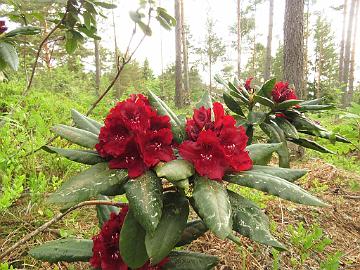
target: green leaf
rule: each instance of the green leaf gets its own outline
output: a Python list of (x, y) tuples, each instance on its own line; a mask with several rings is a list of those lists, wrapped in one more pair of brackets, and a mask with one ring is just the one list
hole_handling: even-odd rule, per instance
[(85, 27), (89, 30), (91, 30), (91, 25), (92, 17), (91, 13), (90, 13), (86, 11), (83, 14), (84, 23)]
[(276, 152), (278, 153), (279, 157), (279, 165), (282, 167), (290, 168), (290, 156), (286, 141), (286, 138), (283, 130), (274, 122), (270, 120), (269, 123), (265, 123), (265, 122), (260, 125), (261, 128), (269, 138), (270, 143), (280, 143), (282, 144)]
[(326, 99), (323, 97), (321, 98), (310, 100), (306, 100), (300, 103), (301, 107), (303, 105), (317, 105), (323, 101), (324, 100)]
[(268, 114), (264, 112), (260, 112), (250, 111), (248, 115), (248, 122), (252, 124), (253, 125), (258, 125), (262, 123), (266, 120), (267, 115)]
[(303, 112), (310, 111), (327, 110), (335, 108), (336, 107), (332, 104), (322, 105), (308, 105), (304, 104), (304, 105), (301, 103), (299, 108), (297, 108), (298, 111)]
[(204, 92), (200, 100), (196, 105), (196, 107), (197, 109), (203, 106), (207, 109), (207, 108), (211, 108), (212, 110), (212, 101), (211, 96), (209, 92), (210, 91), (204, 90)]
[(123, 225), (121, 230), (119, 242), (119, 247), (121, 256), (125, 263), (131, 268), (139, 268), (145, 264), (148, 260), (148, 257), (145, 245), (145, 238), (146, 232), (138, 222), (133, 215), (131, 209), (127, 214)]
[(214, 267), (219, 263), (219, 259), (217, 257), (201, 253), (197, 253), (188, 251), (171, 251), (168, 257), (170, 261), (162, 267), (162, 270), (210, 270)]
[(201, 236), (206, 232), (208, 231), (208, 229), (205, 224), (202, 220), (193, 220), (195, 221), (188, 222), (183, 232), (180, 240), (176, 245), (177, 247), (186, 245), (190, 243), (194, 240), (195, 240)]
[(269, 162), (271, 158), (273, 153), (279, 150), (282, 145), (282, 143), (272, 143), (270, 144), (253, 144), (246, 147), (246, 149), (249, 153), (250, 157), (252, 160), (254, 165), (265, 165)]
[(187, 199), (179, 193), (175, 192), (168, 192), (164, 194), (164, 206), (162, 216), (158, 226), (153, 233), (147, 233), (145, 239), (146, 250), (152, 264), (156, 264), (158, 263), (169, 254), (169, 253), (175, 246), (181, 238), (181, 236), (186, 225), (189, 212), (189, 208)]
[(303, 101), (301, 100), (288, 100), (284, 101), (280, 103), (276, 104), (276, 110), (285, 110), (290, 108), (294, 106), (299, 104), (299, 103)]
[(13, 37), (17, 35), (35, 35), (40, 33), (41, 31), (41, 29), (37, 27), (29, 26), (22, 26), (10, 31), (5, 34), (5, 37)]
[(238, 194), (229, 190), (228, 189), (228, 193), (232, 208), (233, 216), (233, 229), (237, 232), (259, 243), (275, 247), (277, 249), (285, 250), (285, 247), (272, 236), (269, 230), (269, 222), (268, 218), (257, 205)]
[(125, 186), (126, 194), (129, 204), (134, 216), (142, 226), (147, 232), (153, 232), (157, 227), (159, 223), (161, 218), (163, 205), (162, 186), (161, 181), (152, 171), (148, 171), (136, 179), (131, 179)]
[(95, 146), (98, 142), (98, 136), (91, 132), (73, 127), (64, 125), (57, 125), (53, 127), (52, 126), (52, 131), (61, 137), (81, 146), (88, 148), (94, 148)]
[(85, 201), (109, 189), (110, 188), (114, 188), (119, 185), (123, 185), (127, 180), (127, 172), (124, 170), (113, 169), (109, 169), (108, 163), (99, 163), (86, 170), (72, 177), (63, 183), (63, 185), (52, 194), (50, 196), (48, 202), (53, 203), (60, 204), (63, 210), (64, 209), (68, 208), (80, 202)]
[(170, 179), (170, 181), (172, 184), (180, 189), (181, 189), (185, 192), (188, 192), (189, 190), (190, 185), (189, 184), (189, 180), (187, 179), (182, 179), (184, 180), (172, 181)]
[(259, 103), (265, 106), (272, 108), (274, 108), (275, 105), (274, 102), (266, 97), (258, 95), (255, 95), (254, 97), (254, 101)]
[(298, 139), (299, 137), (297, 130), (287, 119), (280, 117), (276, 117), (275, 120), (274, 120), (281, 130), (283, 130), (283, 131), (287, 137), (289, 137), (293, 138)]
[(336, 153), (332, 151), (311, 140), (302, 138), (297, 139), (289, 138), (289, 142), (290, 141), (298, 145), (302, 146), (306, 148), (312, 149), (316, 151), (324, 153), (329, 153), (334, 154)]
[(38, 260), (45, 261), (53, 263), (61, 262), (71, 262), (82, 261), (87, 262), (91, 258), (93, 254), (92, 250), (93, 244), (93, 240), (81, 239), (61, 239), (47, 242), (30, 250), (29, 253), (30, 256)]
[(74, 37), (73, 32), (71, 31), (66, 31), (65, 34), (65, 41), (66, 41), (65, 45), (66, 51), (68, 54), (72, 54), (76, 49), (78, 45), (78, 39)]
[(224, 92), (223, 94), (223, 98), (226, 105), (231, 111), (239, 115), (244, 116), (245, 116), (239, 104), (228, 94)]
[[(99, 227), (102, 228), (103, 224), (110, 219), (110, 216), (112, 212), (116, 213), (117, 215), (119, 212), (119, 208), (111, 205), (105, 205), (101, 204), (96, 206), (97, 217), (99, 222)], [(97, 198), (97, 199), (102, 200), (108, 200), (110, 199), (106, 196), (100, 195)]]
[(195, 172), (193, 165), (189, 162), (185, 160), (180, 159), (176, 159), (166, 163), (160, 163), (154, 169), (158, 177), (163, 177), (169, 180), (170, 181), (176, 181), (183, 180), (192, 176)]
[(297, 203), (315, 206), (326, 206), (326, 204), (306, 191), (300, 187), (284, 179), (275, 176), (257, 172), (251, 171), (245, 171), (235, 174), (230, 174), (225, 176), (224, 179), (229, 182), (243, 186), (256, 189), (284, 199), (292, 201)]
[(271, 94), (272, 90), (274, 87), (276, 82), (276, 78), (272, 78), (264, 83), (257, 94), (258, 95), (269, 98), (271, 98)]
[(139, 21), (138, 24), (143, 32), (144, 32), (145, 35), (150, 36), (152, 35), (152, 31), (150, 27), (148, 27), (150, 26), (146, 24), (141, 21)]
[(100, 7), (107, 9), (114, 9), (118, 6), (117, 5), (109, 3), (98, 1), (94, 1), (94, 4)]
[(13, 45), (10, 44), (6, 42), (0, 42), (0, 59), (10, 66), (12, 69), (16, 71), (18, 69), (19, 61), (17, 53)]
[(257, 165), (253, 165), (253, 167), (251, 171), (267, 174), (279, 177), (284, 179), (290, 182), (293, 182), (305, 175), (308, 171), (309, 170), (301, 169), (292, 169), (276, 167), (268, 166)]
[(173, 133), (174, 139), (175, 140), (179, 143), (180, 143), (185, 139), (185, 135), (183, 125), (184, 127), (185, 123), (181, 121), (173, 111), (168, 107), (164, 101), (163, 101), (152, 92), (150, 90), (148, 96), (150, 104), (157, 109), (157, 112), (161, 115), (166, 115), (170, 117), (171, 128)]
[(323, 138), (330, 140), (332, 139), (332, 136), (335, 136), (335, 140), (339, 142), (347, 143), (351, 143), (351, 141), (344, 137), (327, 131), (312, 131), (302, 130), (299, 132), (306, 134)]
[(50, 153), (56, 153), (70, 160), (80, 163), (90, 165), (94, 165), (98, 163), (105, 162), (105, 161), (101, 156), (100, 157), (96, 151), (86, 150), (85, 150), (63, 149), (50, 146), (43, 146), (42, 149)]
[(172, 17), (172, 16), (167, 13), (166, 9), (165, 9), (161, 7), (157, 7), (157, 14), (156, 18), (163, 27), (167, 30), (171, 30), (176, 24), (176, 19)]
[(326, 131), (325, 129), (313, 121), (305, 117), (292, 115), (291, 119), (289, 119), (298, 131), (304, 130), (313, 131), (319, 131), (321, 130)]
[(74, 109), (71, 110), (72, 118), (73, 120), (77, 128), (78, 128), (94, 133), (94, 134), (99, 135), (102, 125), (96, 121), (80, 113)]
[(193, 199), (194, 207), (199, 215), (210, 230), (221, 239), (225, 239), (232, 231), (231, 216), (231, 208), (228, 196), (225, 189), (222, 184), (214, 180), (211, 180), (204, 177), (197, 176), (194, 182)]

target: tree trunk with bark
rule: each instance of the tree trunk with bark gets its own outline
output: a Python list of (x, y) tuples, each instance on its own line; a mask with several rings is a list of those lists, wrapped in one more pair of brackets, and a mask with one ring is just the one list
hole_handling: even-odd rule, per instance
[(306, 17), (305, 19), (306, 23), (304, 33), (304, 69), (303, 80), (304, 84), (303, 93), (303, 97), (305, 100), (308, 96), (308, 93), (307, 86), (309, 69), (308, 64), (308, 49), (309, 45), (310, 27), (310, 1), (312, 0), (307, 0), (306, 7), (307, 5)]
[(350, 67), (349, 82), (349, 86), (348, 95), (346, 101), (346, 106), (350, 105), (352, 101), (354, 90), (354, 75), (355, 67), (356, 45), (358, 26), (358, 18), (360, 2), (359, 0), (356, 1), (355, 16), (355, 26), (353, 36), (351, 54)]
[(182, 58), (181, 54), (182, 54), (181, 48), (182, 44), (181, 31), (182, 31), (181, 18), (181, 14), (180, 1), (182, 0), (175, 0), (175, 18), (177, 22), (176, 26), (175, 27), (175, 47), (176, 51), (175, 70), (175, 105), (179, 108), (183, 107), (184, 105), (184, 90), (183, 86), (182, 69)]
[(241, 77), (241, 36), (242, 38), (241, 31), (241, 0), (237, 0), (237, 73), (239, 80)]
[(352, 31), (353, 29), (354, 17), (356, 0), (352, 0), (351, 2), (349, 18), (347, 32), (346, 42), (345, 46), (344, 61), (342, 81), (342, 103), (343, 107), (345, 107), (347, 102), (346, 103), (348, 93), (347, 93), (349, 78), (350, 61), (351, 49)]
[(100, 94), (100, 87), (101, 71), (100, 54), (100, 47), (99, 40), (95, 39), (94, 40), (94, 45), (95, 63), (95, 68), (96, 66), (95, 75), (95, 85), (96, 95), (99, 96)]
[(302, 75), (304, 71), (304, 0), (286, 0), (285, 8), (284, 29), (284, 62), (283, 69), (284, 79), (290, 83), (294, 85), (299, 98), (303, 97), (304, 84)]
[(271, 63), (272, 39), (273, 24), (274, 4), (274, 0), (269, 0), (269, 5), (270, 3), (269, 10), (269, 18), (268, 31), (267, 44), (265, 60), (264, 79), (265, 81), (269, 79), (271, 71)]
[(348, 0), (344, 0), (343, 13), (343, 20), (342, 33), (342, 37), (340, 45), (339, 65), (339, 81), (341, 84), (343, 76), (344, 60), (344, 54), (345, 40), (346, 24), (347, 12), (347, 8)]
[(181, 16), (182, 34), (181, 36), (182, 40), (183, 66), (184, 84), (184, 103), (186, 104), (190, 104), (190, 91), (191, 93), (189, 80), (188, 59), (188, 53), (187, 42), (186, 29), (184, 15), (184, 0), (180, 0), (181, 11), (180, 9)]

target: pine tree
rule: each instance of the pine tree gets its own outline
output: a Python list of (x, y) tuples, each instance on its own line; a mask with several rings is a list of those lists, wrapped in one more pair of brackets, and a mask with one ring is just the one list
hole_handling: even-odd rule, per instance
[(265, 61), (264, 76), (264, 80), (268, 80), (270, 76), (271, 70), (271, 63), (272, 39), (273, 22), (274, 6), (274, 0), (269, 0), (269, 15), (268, 32), (267, 43)]

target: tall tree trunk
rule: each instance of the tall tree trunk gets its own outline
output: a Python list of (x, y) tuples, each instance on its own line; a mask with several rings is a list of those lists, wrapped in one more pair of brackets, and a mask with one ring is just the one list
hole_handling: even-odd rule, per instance
[(316, 63), (316, 79), (315, 90), (316, 98), (320, 98), (321, 96), (321, 84), (322, 66), (323, 57), (322, 53), (323, 43), (322, 36), (319, 41), (320, 45), (319, 47), (319, 51), (317, 52)]
[(189, 79), (188, 60), (188, 53), (187, 42), (186, 29), (184, 17), (184, 0), (180, 0), (181, 9), (180, 11), (181, 15), (182, 33), (182, 37), (181, 35), (182, 40), (183, 64), (184, 84), (184, 93), (185, 91), (184, 103), (189, 104), (190, 104), (190, 86)]
[[(114, 53), (115, 73), (119, 66), (120, 62), (119, 56), (120, 58), (120, 53), (117, 42), (116, 33), (116, 28), (114, 11), (112, 8), (112, 22), (114, 41)], [(114, 85), (114, 88), (116, 95), (117, 98), (120, 99), (122, 95), (120, 80), (117, 80)], [(110, 2), (113, 4), (113, 1)]]
[(358, 17), (359, 12), (360, 0), (357, 0), (356, 2), (355, 17), (355, 26), (353, 35), (352, 46), (351, 55), (350, 66), (349, 83), (349, 87), (348, 96), (346, 100), (346, 106), (348, 106), (351, 104), (354, 90), (354, 73), (355, 69), (356, 43), (357, 37), (358, 23), (359, 15)]
[(175, 0), (175, 18), (177, 22), (177, 23), (175, 27), (175, 47), (176, 51), (175, 72), (175, 105), (179, 108), (183, 107), (184, 104), (183, 99), (184, 90), (183, 89), (182, 69), (181, 44), (182, 46), (181, 37), (181, 29), (182, 31), (181, 19), (180, 0)]
[(253, 47), (252, 64), (252, 76), (255, 76), (255, 70), (256, 54), (256, 20), (257, 4), (257, 0), (254, 0), (254, 25), (253, 42)]
[(241, 40), (242, 36), (241, 31), (241, 0), (237, 0), (237, 75), (240, 80), (241, 76)]
[[(46, 64), (48, 71), (50, 71), (51, 67), (51, 54), (50, 49), (48, 43), (49, 42), (45, 42), (44, 47), (44, 60)], [(44, 20), (44, 34), (47, 35), (48, 33), (48, 27), (47, 20)]]
[(304, 82), (303, 84), (304, 60), (303, 61), (304, 46), (304, 0), (286, 0), (285, 8), (284, 29), (284, 62), (283, 69), (284, 79), (295, 86), (299, 99), (303, 97)]
[(342, 81), (342, 104), (345, 108), (346, 104), (347, 94), (347, 90), (349, 78), (350, 59), (351, 49), (351, 44), (353, 25), (354, 20), (355, 6), (356, 0), (352, 0), (351, 2), (349, 18), (347, 32), (344, 57), (344, 63)]
[(264, 79), (265, 81), (269, 79), (271, 71), (271, 60), (272, 42), (272, 38), (273, 22), (274, 0), (269, 0), (270, 7), (269, 10), (269, 18), (268, 31), (267, 44), (265, 60)]
[(307, 87), (309, 68), (308, 67), (308, 48), (310, 32), (310, 27), (309, 29), (310, 21), (310, 1), (312, 0), (307, 0), (306, 7), (307, 5), (306, 18), (306, 28), (304, 31), (304, 71), (303, 80), (304, 84), (303, 93), (303, 97), (305, 100), (308, 96), (308, 92)]
[(95, 73), (95, 85), (96, 95), (99, 96), (100, 94), (100, 84), (101, 72), (100, 55), (100, 47), (99, 40), (95, 39), (94, 40), (94, 45), (95, 63), (96, 70)]
[(346, 26), (347, 8), (348, 0), (344, 0), (343, 13), (343, 21), (342, 32), (342, 36), (340, 46), (339, 65), (339, 81), (341, 84), (343, 76), (344, 60), (344, 54), (345, 38)]

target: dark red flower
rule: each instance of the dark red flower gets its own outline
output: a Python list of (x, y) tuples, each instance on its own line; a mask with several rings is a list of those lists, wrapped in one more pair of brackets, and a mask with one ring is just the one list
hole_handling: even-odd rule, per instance
[(104, 270), (129, 270), (128, 266), (124, 263), (120, 255), (119, 248), (119, 241), (120, 231), (125, 218), (128, 211), (128, 207), (123, 207), (119, 214), (112, 212), (108, 221), (104, 223), (101, 230), (99, 234), (93, 237), (93, 255), (91, 259), (90, 258), (90, 263), (94, 268), (98, 268)]
[[(104, 223), (99, 234), (93, 237), (93, 255), (89, 262), (95, 268), (105, 270), (128, 270), (130, 269), (126, 264), (121, 257), (119, 247), (119, 240), (121, 229), (128, 211), (128, 207), (126, 206), (121, 209), (119, 214), (112, 212), (109, 220)], [(139, 270), (160, 270), (169, 260), (168, 258), (164, 258), (158, 265), (151, 266), (149, 261), (144, 264)]]
[(249, 77), (246, 81), (244, 85), (245, 89), (249, 92), (253, 89), (251, 87), (251, 82), (253, 79), (253, 77)]
[(134, 178), (138, 177), (145, 171), (154, 166), (160, 161), (168, 161), (175, 158), (172, 148), (172, 144), (173, 136), (170, 127), (170, 118), (167, 116), (161, 116), (150, 106), (149, 102), (145, 96), (139, 94), (137, 95), (131, 95), (129, 99), (118, 103), (115, 107), (111, 109), (109, 114), (105, 120), (105, 126), (101, 128), (99, 136), (99, 142), (95, 147), (99, 154), (103, 157), (109, 159), (109, 167), (112, 169), (128, 169), (129, 177)]
[(252, 167), (252, 162), (248, 154), (245, 150), (246, 144), (248, 139), (246, 135), (243, 127), (235, 127), (236, 122), (233, 117), (225, 114), (223, 107), (221, 103), (215, 102), (213, 105), (214, 121), (211, 120), (211, 110), (203, 107), (194, 111), (193, 119), (188, 119), (186, 125), (186, 129), (188, 140), (183, 142), (179, 147), (179, 153), (184, 159), (193, 163), (196, 170), (201, 176), (206, 176), (211, 179), (220, 180), (227, 171), (238, 171), (247, 170)]
[(285, 114), (281, 113), (276, 113), (275, 116), (281, 118), (287, 118), (287, 116)]
[(289, 83), (280, 81), (281, 82), (277, 82), (272, 90), (272, 96), (273, 100), (277, 103), (280, 103), (287, 100), (294, 100), (298, 99), (298, 98), (295, 93), (295, 90), (290, 88), (289, 87)]
[(7, 31), (8, 28), (5, 26), (5, 21), (1, 20), (0, 21), (0, 34), (2, 34)]

